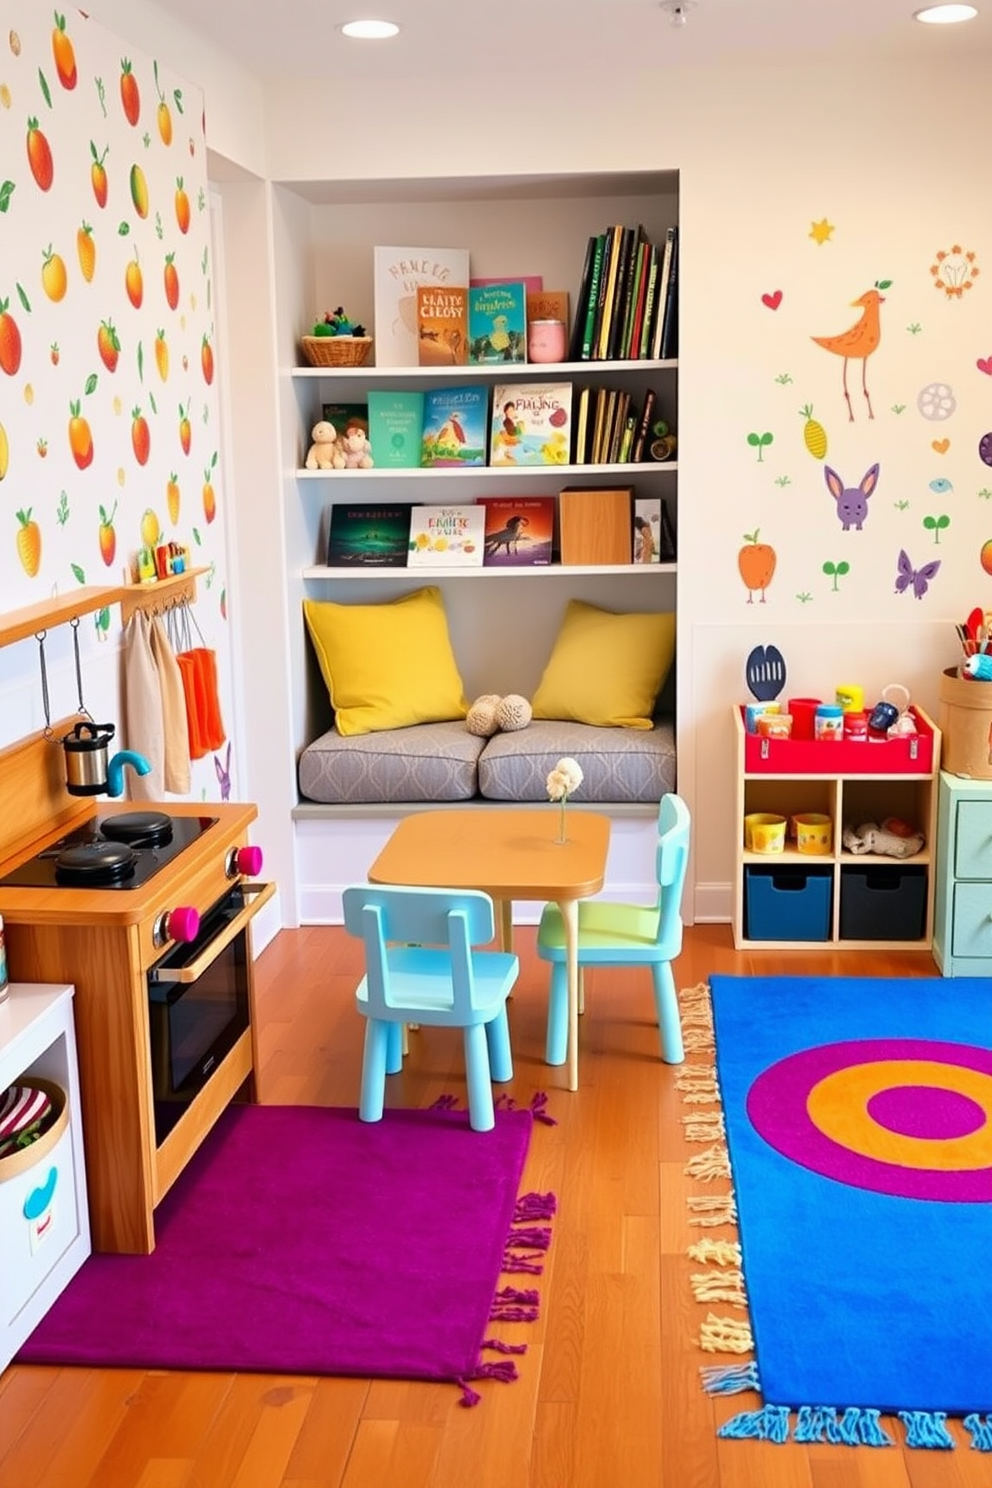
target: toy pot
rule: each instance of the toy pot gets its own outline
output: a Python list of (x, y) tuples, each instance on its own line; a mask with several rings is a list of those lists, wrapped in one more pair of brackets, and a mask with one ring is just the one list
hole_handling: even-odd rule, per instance
[(133, 751), (125, 750), (108, 759), (108, 746), (115, 733), (114, 724), (97, 724), (83, 720), (77, 723), (71, 731), (60, 740), (64, 751), (66, 772), (66, 788), (70, 795), (81, 796), (107, 794), (115, 798), (123, 794), (123, 766), (130, 765), (141, 775), (147, 774), (152, 767), (146, 758)]

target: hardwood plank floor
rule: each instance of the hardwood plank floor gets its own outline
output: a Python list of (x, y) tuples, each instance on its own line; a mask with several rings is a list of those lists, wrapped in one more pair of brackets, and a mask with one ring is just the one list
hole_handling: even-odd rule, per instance
[[(687, 1245), (699, 1235), (687, 1226), (685, 1161), (695, 1151), (684, 1140), (676, 1070), (660, 1063), (648, 976), (640, 971), (589, 973), (581, 1039), (579, 1092), (566, 1091), (563, 1072), (543, 1064), (546, 973), (533, 952), (533, 928), (519, 928), (516, 935), (523, 971), (510, 1007), (516, 1076), (508, 1092), (522, 1105), (543, 1090), (556, 1126), (535, 1126), (525, 1186), (559, 1195), (552, 1246), (542, 1278), (540, 1320), (501, 1328), (501, 1337), (528, 1343), (516, 1384), (481, 1383), (482, 1405), (465, 1411), (455, 1387), (354, 1379), (10, 1367), (0, 1377), (0, 1482), (13, 1488), (469, 1488), (991, 1488), (992, 1460), (969, 1449), (967, 1434), (953, 1424), (959, 1450), (949, 1453), (719, 1441), (715, 1424), (751, 1402), (748, 1396), (712, 1401), (699, 1389), (698, 1366), (713, 1362), (695, 1343), (702, 1309), (689, 1294)], [(360, 949), (340, 928), (310, 927), (282, 933), (257, 962), (261, 1033), (260, 1093), (264, 1102), (356, 1105), (364, 1025), (351, 1007)], [(675, 980), (690, 987), (714, 972), (936, 976), (931, 958), (921, 953), (735, 952), (725, 925), (689, 929)], [(413, 1032), (404, 1071), (389, 1080), (388, 1105), (425, 1107), (448, 1091), (465, 1096), (459, 1038), (445, 1030)]]

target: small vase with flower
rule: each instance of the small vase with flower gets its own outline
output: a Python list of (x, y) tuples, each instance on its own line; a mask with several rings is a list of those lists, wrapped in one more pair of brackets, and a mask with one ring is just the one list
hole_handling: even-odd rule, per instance
[(563, 844), (567, 843), (566, 826), (566, 808), (569, 797), (582, 783), (583, 773), (577, 761), (569, 757), (562, 757), (547, 777), (547, 788), (549, 800), (559, 802), (558, 831), (555, 840), (556, 844)]

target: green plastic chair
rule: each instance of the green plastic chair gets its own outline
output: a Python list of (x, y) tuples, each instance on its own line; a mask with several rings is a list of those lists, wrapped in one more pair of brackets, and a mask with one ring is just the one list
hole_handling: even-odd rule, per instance
[(491, 1130), (495, 1123), (491, 1081), (505, 1082), (514, 1077), (505, 1002), (519, 974), (519, 960), (513, 953), (475, 948), (492, 942), (495, 932), (494, 906), (490, 896), (480, 891), (363, 885), (346, 888), (343, 895), (345, 929), (365, 942), (366, 974), (356, 991), (356, 1008), (367, 1020), (364, 1048), (359, 1115), (367, 1123), (382, 1119), (386, 1073), (397, 1073), (402, 1065), (403, 1024), (460, 1027), (463, 1031), (470, 1124), (477, 1131)]
[[(682, 949), (681, 902), (684, 888), (690, 841), (690, 814), (683, 800), (674, 793), (664, 795), (659, 806), (656, 874), (660, 892), (653, 907), (586, 899), (578, 904), (578, 957), (581, 1009), (583, 1005), (582, 970), (589, 965), (629, 966), (646, 964), (651, 970), (663, 1061), (674, 1064), (683, 1062), (684, 1052), (675, 985), (671, 965)], [(537, 934), (537, 954), (552, 965), (546, 1038), (546, 1062), (552, 1065), (564, 1064), (567, 1056), (568, 1018), (564, 929), (558, 905), (548, 904), (544, 909)]]

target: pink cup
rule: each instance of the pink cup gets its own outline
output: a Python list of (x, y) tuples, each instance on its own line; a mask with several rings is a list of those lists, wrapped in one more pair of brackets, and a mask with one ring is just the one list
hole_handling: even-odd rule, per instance
[(791, 737), (795, 739), (812, 740), (814, 736), (814, 719), (816, 710), (822, 700), (814, 698), (789, 698), (786, 711), (792, 716), (792, 732)]

